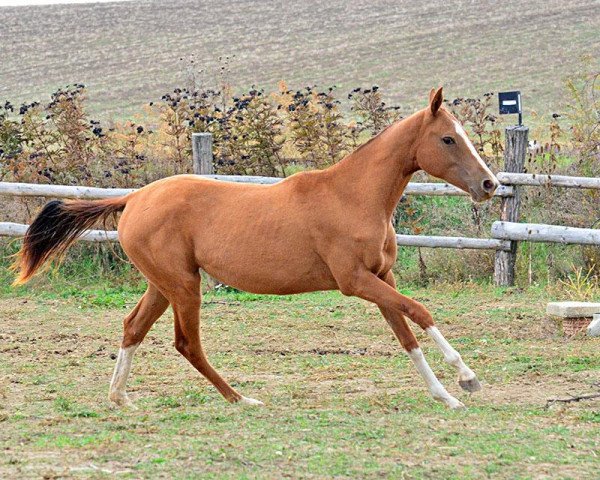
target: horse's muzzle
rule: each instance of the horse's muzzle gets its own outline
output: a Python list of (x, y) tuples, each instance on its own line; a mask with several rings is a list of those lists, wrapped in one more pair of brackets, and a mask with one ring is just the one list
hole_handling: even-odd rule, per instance
[(499, 185), (498, 180), (494, 177), (487, 177), (481, 181), (480, 184), (474, 187), (470, 187), (469, 189), (472, 199), (477, 202), (482, 202), (488, 200), (493, 197), (494, 194)]

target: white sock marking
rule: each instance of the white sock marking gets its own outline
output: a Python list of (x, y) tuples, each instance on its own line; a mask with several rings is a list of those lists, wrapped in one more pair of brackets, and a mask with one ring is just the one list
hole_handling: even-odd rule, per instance
[(239, 401), (239, 403), (240, 403), (253, 406), (264, 406), (264, 403), (258, 400), (243, 396), (242, 397)]
[(130, 403), (126, 393), (126, 384), (131, 368), (133, 356), (139, 344), (124, 348), (120, 348), (112, 379), (110, 384), (109, 397), (111, 400), (120, 405), (129, 405)]
[(426, 382), (428, 388), (434, 399), (441, 401), (452, 409), (464, 407), (462, 403), (448, 393), (445, 388), (437, 378), (427, 362), (420, 348), (416, 348), (408, 352), (408, 355), (415, 365), (418, 371)]
[(433, 326), (426, 329), (427, 334), (433, 339), (443, 353), (446, 362), (453, 366), (458, 370), (459, 376), (459, 380), (464, 381), (471, 380), (476, 377), (473, 371), (465, 364), (460, 355), (448, 342), (438, 329), (437, 327)]

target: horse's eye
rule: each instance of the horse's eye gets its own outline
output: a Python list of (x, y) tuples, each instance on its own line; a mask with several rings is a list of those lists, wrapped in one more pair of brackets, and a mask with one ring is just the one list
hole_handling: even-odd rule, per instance
[(448, 145), (455, 144), (455, 140), (451, 137), (448, 136), (444, 137), (443, 136), (442, 140), (444, 143)]

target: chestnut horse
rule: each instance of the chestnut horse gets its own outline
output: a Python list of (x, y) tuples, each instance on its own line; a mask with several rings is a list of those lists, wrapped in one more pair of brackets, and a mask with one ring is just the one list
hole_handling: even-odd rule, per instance
[(447, 362), (457, 369), (459, 383), (467, 392), (481, 389), (477, 378), (436, 327), (431, 315), (423, 305), (397, 292), (392, 270), (398, 248), (390, 218), (412, 174), (421, 169), (469, 193), (474, 201), (490, 199), (499, 183), (479, 156), (459, 122), (442, 105), (442, 89), (431, 91), (428, 107), (392, 125), (329, 169), (298, 173), (274, 185), (233, 184), (186, 174), (162, 179), (121, 198), (92, 201), (51, 201), (43, 208), (26, 233), (16, 266), (21, 269), (15, 284), (25, 283), (48, 258), (59, 255), (85, 230), (113, 213), (123, 211), (118, 227), (119, 241), (129, 258), (148, 280), (147, 291), (124, 321), (124, 333), (108, 397), (119, 405), (132, 405), (125, 390), (134, 352), (169, 304), (174, 308), (175, 348), (230, 401), (256, 405), (263, 403), (241, 395), (211, 366), (203, 350), (200, 335), (200, 268), (223, 283), (244, 291), (266, 294), (284, 294), (337, 289), (347, 296), (356, 296), (376, 304), (426, 383), (432, 397), (455, 409), (464, 405), (448, 393), (429, 366), (406, 320), (406, 316), (427, 332), (442, 351)]

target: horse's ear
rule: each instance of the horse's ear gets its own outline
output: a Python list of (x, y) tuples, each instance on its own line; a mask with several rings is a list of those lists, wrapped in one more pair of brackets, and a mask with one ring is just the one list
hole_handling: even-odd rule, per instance
[(429, 93), (429, 103), (431, 103), (433, 99), (436, 92), (436, 89), (432, 87)]
[(430, 106), (432, 114), (435, 115), (441, 107), (443, 99), (443, 87), (440, 87), (438, 90), (432, 89), (430, 93)]

